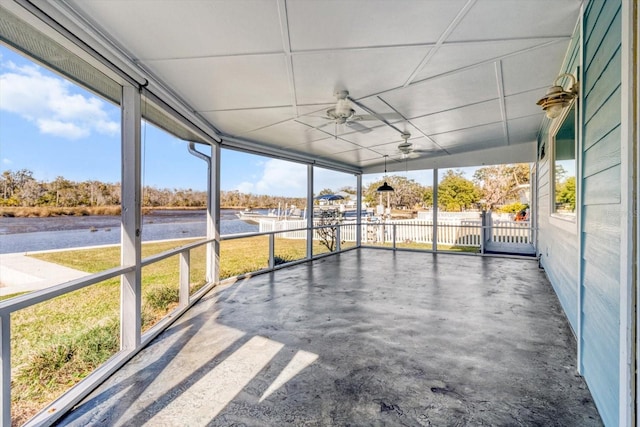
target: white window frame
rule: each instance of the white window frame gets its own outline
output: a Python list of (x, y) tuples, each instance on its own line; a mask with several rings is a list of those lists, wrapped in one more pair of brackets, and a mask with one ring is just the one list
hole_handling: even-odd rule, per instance
[[(579, 167), (579, 151), (581, 136), (579, 123), (580, 111), (580, 105), (576, 97), (568, 106), (566, 106), (563, 110), (561, 115), (554, 119), (551, 125), (548, 138), (548, 154), (549, 158), (548, 162), (549, 172), (549, 222), (555, 226), (563, 229), (573, 234), (577, 234), (577, 220), (579, 209), (579, 182), (580, 178)], [(575, 211), (572, 215), (558, 213), (555, 211), (556, 203), (556, 179), (555, 174), (556, 152), (556, 135), (573, 107), (575, 107), (574, 124), (575, 129), (574, 148), (575, 173), (576, 183), (576, 206)]]

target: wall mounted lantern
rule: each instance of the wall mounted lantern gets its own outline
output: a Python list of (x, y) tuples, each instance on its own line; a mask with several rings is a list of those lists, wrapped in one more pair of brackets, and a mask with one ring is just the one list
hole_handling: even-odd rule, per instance
[[(567, 73), (563, 73), (556, 78), (553, 85), (547, 91), (546, 95), (537, 102), (546, 113), (546, 116), (550, 119), (554, 119), (560, 115), (562, 111), (578, 94), (578, 83), (575, 77), (571, 74)], [(565, 91), (563, 87), (558, 84), (558, 81), (564, 77), (569, 77), (571, 80), (571, 86), (568, 91)]]

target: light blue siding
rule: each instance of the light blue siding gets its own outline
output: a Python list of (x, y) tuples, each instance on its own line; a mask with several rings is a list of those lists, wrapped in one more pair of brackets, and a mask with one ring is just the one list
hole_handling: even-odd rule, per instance
[(588, 148), (584, 152), (584, 165), (583, 176), (586, 178), (613, 167), (620, 163), (621, 147), (617, 142), (621, 139), (621, 129), (619, 125), (603, 138), (599, 144), (595, 144)]
[[(619, 345), (620, 305), (621, 175), (621, 0), (593, 0), (587, 3), (583, 18), (583, 42), (575, 36), (560, 72), (574, 72), (578, 64), (577, 48), (582, 44), (584, 62), (581, 85), (583, 123), (580, 149), (582, 157), (582, 165), (578, 176), (582, 185), (581, 229), (573, 233), (568, 226), (558, 227), (550, 215), (551, 194), (549, 160), (551, 149), (548, 142), (549, 122), (544, 123), (540, 136), (540, 142), (546, 142), (547, 157), (538, 163), (538, 201), (539, 235), (538, 248), (542, 263), (575, 332), (581, 326), (583, 374), (606, 426), (617, 426), (619, 419)], [(582, 305), (577, 308), (579, 291)]]
[(584, 16), (585, 34), (584, 115), (583, 156), (583, 217), (581, 234), (583, 239), (582, 255), (583, 271), (582, 296), (582, 311), (583, 373), (606, 426), (617, 426), (619, 418), (619, 379), (620, 261), (621, 168), (620, 164), (621, 80), (621, 0), (590, 1)]
[[(609, 94), (604, 103), (600, 105), (596, 113), (589, 121), (585, 122), (584, 131), (584, 148), (588, 148), (597, 143), (612, 130), (620, 124), (620, 88), (618, 87), (614, 92)], [(591, 100), (588, 96), (585, 101), (585, 104), (591, 103)]]

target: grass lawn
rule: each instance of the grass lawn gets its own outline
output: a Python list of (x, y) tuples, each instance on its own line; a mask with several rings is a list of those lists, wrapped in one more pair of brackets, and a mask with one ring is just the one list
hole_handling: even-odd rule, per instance
[(26, 293), (28, 292), (19, 292), (17, 293), (5, 295), (0, 295), (0, 301), (7, 299), (13, 298)]
[[(12, 386), (12, 423), (20, 425), (42, 408), (78, 382), (119, 350), (120, 278), (114, 278), (16, 312), (11, 316)], [(143, 331), (148, 329), (175, 307), (178, 301), (179, 268), (177, 255), (142, 268), (142, 309)], [(269, 241), (267, 235), (220, 242), (220, 275), (222, 279), (268, 267)], [(120, 246), (93, 249), (53, 252), (31, 255), (37, 258), (91, 273), (96, 273), (120, 265)], [(275, 239), (276, 264), (305, 258), (306, 254), (306, 240)], [(191, 250), (191, 293), (205, 284), (205, 246)], [(193, 240), (142, 244), (142, 258), (191, 243)], [(326, 248), (314, 241), (313, 254), (324, 253)]]

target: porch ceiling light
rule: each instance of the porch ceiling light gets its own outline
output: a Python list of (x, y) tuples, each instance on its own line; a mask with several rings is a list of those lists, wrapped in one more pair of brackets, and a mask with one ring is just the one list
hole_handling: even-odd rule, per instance
[[(567, 73), (563, 73), (556, 78), (553, 85), (547, 91), (546, 95), (537, 102), (546, 113), (546, 116), (550, 119), (554, 119), (560, 115), (562, 111), (578, 94), (578, 84), (576, 78), (571, 74)], [(563, 87), (558, 84), (559, 80), (564, 77), (569, 77), (571, 80), (571, 86), (568, 91), (565, 91)]]
[[(383, 184), (384, 185), (382, 185), (376, 189), (377, 192), (393, 192), (394, 190), (385, 180)], [(384, 158), (385, 169), (384, 173), (386, 178), (387, 169), (386, 168), (386, 161), (387, 155), (385, 155)]]

